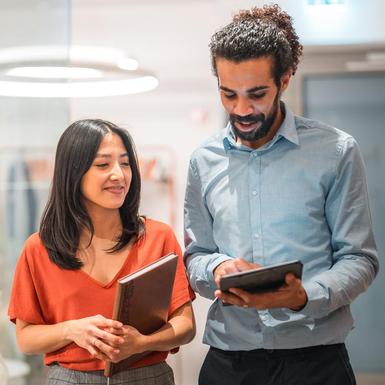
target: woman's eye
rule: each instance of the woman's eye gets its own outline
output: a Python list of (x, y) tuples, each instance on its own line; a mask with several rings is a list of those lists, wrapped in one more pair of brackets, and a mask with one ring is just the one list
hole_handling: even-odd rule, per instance
[(100, 168), (104, 168), (108, 166), (108, 164), (107, 163), (104, 163), (100, 164), (95, 164), (96, 167)]
[(122, 162), (121, 165), (125, 167), (129, 167), (130, 166), (129, 162)]
[(233, 99), (235, 96), (235, 94), (224, 94), (224, 97), (228, 99)]

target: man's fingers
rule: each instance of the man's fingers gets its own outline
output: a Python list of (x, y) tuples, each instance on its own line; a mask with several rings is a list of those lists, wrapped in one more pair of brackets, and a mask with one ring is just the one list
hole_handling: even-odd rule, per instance
[(296, 276), (292, 273), (287, 273), (285, 277), (285, 281), (286, 285), (291, 286), (301, 286), (302, 282), (300, 279), (296, 278)]
[(220, 281), (222, 276), (228, 274), (234, 273), (240, 271), (234, 266), (236, 265), (232, 264), (229, 266), (223, 267), (218, 273), (215, 278), (215, 282), (218, 288), (220, 287)]
[(229, 292), (225, 292), (218, 290), (215, 291), (215, 296), (224, 302), (227, 303), (238, 306), (245, 306), (246, 304), (241, 298)]
[(241, 258), (236, 258), (235, 260), (234, 258), (234, 263), (238, 271), (242, 271), (249, 270), (255, 268), (260, 267), (260, 265), (248, 262), (245, 260)]
[(224, 262), (217, 266), (217, 267), (214, 271), (214, 279), (217, 286), (219, 289), (219, 283), (222, 275), (233, 273), (239, 271), (235, 265), (233, 260), (229, 260)]
[(243, 302), (247, 303), (251, 300), (249, 300), (249, 296), (250, 294), (245, 291), (241, 289), (235, 288), (231, 288), (230, 287), (229, 292), (242, 299)]
[(247, 262), (247, 261), (241, 258), (234, 258), (236, 259), (226, 261), (221, 263), (214, 271), (214, 273), (215, 283), (219, 289), (219, 285), (220, 281), (222, 275), (240, 272), (248, 270), (255, 268), (260, 267), (260, 265), (255, 264)]

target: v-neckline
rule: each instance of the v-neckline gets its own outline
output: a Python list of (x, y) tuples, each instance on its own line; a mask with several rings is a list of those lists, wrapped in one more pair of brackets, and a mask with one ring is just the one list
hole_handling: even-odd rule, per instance
[(135, 241), (130, 248), (126, 257), (122, 265), (111, 281), (105, 284), (92, 277), (92, 276), (81, 269), (80, 270), (86, 277), (99, 287), (107, 289), (111, 287), (117, 281), (120, 276), (122, 272), (126, 267), (130, 260), (132, 259), (131, 256), (137, 254), (138, 248), (138, 243), (139, 242)]

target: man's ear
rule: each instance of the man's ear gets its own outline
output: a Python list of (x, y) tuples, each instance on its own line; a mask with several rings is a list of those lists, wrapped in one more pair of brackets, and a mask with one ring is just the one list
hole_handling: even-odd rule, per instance
[(284, 92), (287, 88), (289, 84), (292, 74), (291, 70), (289, 70), (282, 76), (280, 82), (281, 80), (281, 86), (280, 88), (281, 92)]

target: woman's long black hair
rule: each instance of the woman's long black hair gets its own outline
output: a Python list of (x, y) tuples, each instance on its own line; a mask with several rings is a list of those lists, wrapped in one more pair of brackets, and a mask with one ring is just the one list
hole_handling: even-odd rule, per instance
[(54, 172), (50, 196), (42, 216), (40, 227), (40, 237), (48, 252), (50, 260), (64, 269), (76, 270), (81, 268), (82, 262), (75, 256), (79, 247), (80, 236), (84, 228), (89, 230), (92, 239), (94, 232), (93, 224), (84, 204), (84, 200), (81, 191), (81, 181), (83, 176), (92, 165), (103, 137), (109, 133), (117, 134), (121, 139), (127, 151), (132, 174), (131, 184), (123, 204), (119, 209), (123, 230), (114, 247), (108, 252), (116, 252), (128, 244), (131, 240), (136, 239), (143, 233), (143, 223), (138, 214), (140, 201), (141, 181), (137, 158), (132, 138), (127, 131), (107, 121), (96, 119), (87, 119), (74, 122), (64, 132), (59, 140), (56, 152)]

